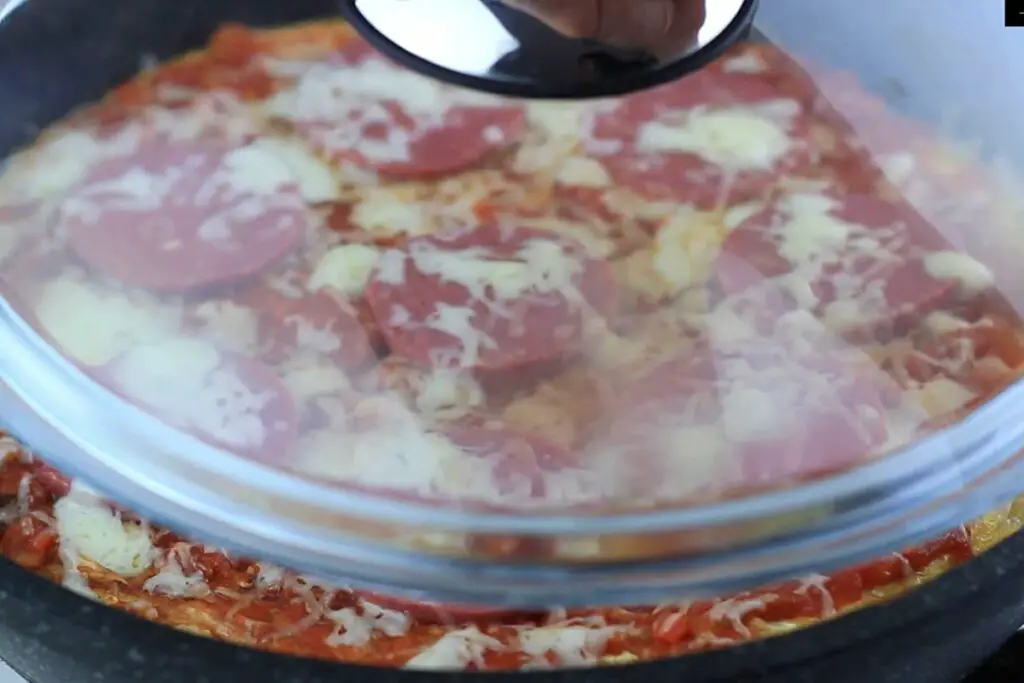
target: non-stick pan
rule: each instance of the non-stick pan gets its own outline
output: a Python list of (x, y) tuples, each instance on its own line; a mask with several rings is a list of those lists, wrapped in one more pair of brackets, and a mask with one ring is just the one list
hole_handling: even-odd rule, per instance
[[(766, 683), (952, 683), (959, 681), (1010, 637), (1024, 620), (1024, 535), (1017, 535), (983, 556), (892, 603), (867, 609), (803, 631), (730, 649), (649, 664), (578, 671), (573, 670), (492, 675), (487, 678), (527, 677), (537, 682), (635, 680), (696, 683), (760, 681)], [(257, 25), (281, 24), (336, 13), (330, 0), (27, 0), (0, 25), (0, 155), (29, 140), (37, 129), (82, 103), (90, 101), (135, 72), (145, 60), (167, 57), (201, 45), (218, 24), (231, 20)], [(244, 681), (248, 683), (430, 681), (470, 677), (474, 675), (381, 670), (260, 653), (194, 636), (149, 623), (89, 601), (33, 575), (8, 562), (0, 560), (0, 656), (34, 683), (120, 682), (131, 681), (197, 683), (201, 681)]]
[[(1024, 619), (1024, 535), (1019, 534), (972, 562), (891, 603), (868, 608), (802, 631), (714, 652), (631, 666), (505, 674), (432, 673), (381, 669), (301, 659), (253, 651), (166, 628), (91, 602), (3, 560), (0, 566), (0, 656), (32, 683), (124, 682), (171, 683), (242, 681), (249, 683), (423, 683), (479, 677), (490, 680), (527, 678), (533, 683), (598, 683), (633, 680), (659, 683), (958, 683), (1009, 639)], [(1001, 678), (992, 672), (982, 683), (1017, 682), (1020, 678)]]

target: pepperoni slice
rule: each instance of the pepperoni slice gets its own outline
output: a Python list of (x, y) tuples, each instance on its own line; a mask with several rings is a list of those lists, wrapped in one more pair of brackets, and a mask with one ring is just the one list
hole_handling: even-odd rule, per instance
[[(849, 358), (838, 352), (805, 353), (798, 357), (788, 348), (780, 346), (761, 354), (753, 373), (723, 374), (720, 398), (724, 413), (731, 410), (732, 416), (726, 416), (727, 435), (732, 442), (739, 469), (738, 487), (754, 489), (778, 486), (842, 471), (861, 463), (887, 440), (888, 432), (880, 411), (891, 403), (896, 384), (882, 371), (860, 358)], [(743, 365), (750, 367), (751, 356), (743, 357)], [(768, 408), (768, 416), (756, 412)], [(743, 394), (758, 401), (739, 398)]]
[(842, 470), (858, 464), (889, 437), (880, 411), (891, 404), (896, 385), (883, 371), (846, 349), (828, 351), (825, 343), (805, 345), (802, 353), (776, 339), (764, 338), (742, 345), (719, 348), (699, 346), (692, 353), (664, 362), (621, 392), (624, 408), (611, 430), (611, 452), (629, 461), (629, 475), (637, 492), (675, 498), (715, 496), (781, 485)]
[(458, 172), (477, 165), (490, 155), (517, 143), (525, 130), (526, 120), (524, 107), (445, 86), (430, 84), (437, 92), (425, 93), (419, 76), (405, 87), (396, 86), (394, 79), (410, 79), (408, 72), (357, 45), (338, 54), (335, 63), (314, 64), (283, 100), (292, 103), (280, 112), (297, 130), (328, 155), (353, 161), (383, 174), (409, 178), (430, 177)]
[(955, 289), (955, 282), (930, 276), (923, 261), (928, 254), (950, 248), (942, 235), (908, 205), (868, 195), (797, 195), (785, 198), (739, 225), (724, 242), (715, 269), (717, 280), (726, 295), (736, 295), (767, 286), (787, 291), (790, 306), (810, 311), (836, 332), (856, 338), (875, 335), (889, 336), (944, 304)]
[(564, 447), (535, 434), (529, 434), (495, 422), (484, 425), (451, 425), (444, 429), (445, 436), (463, 450), (495, 458), (495, 480), (501, 484), (506, 485), (512, 490), (520, 491), (529, 486), (534, 496), (542, 499), (553, 492), (547, 490), (545, 474), (560, 470), (573, 463), (573, 455)]
[(259, 334), (263, 351), (261, 357), (273, 367), (297, 355), (310, 354), (324, 356), (345, 369), (358, 369), (367, 366), (375, 357), (374, 349), (381, 344), (374, 329), (363, 324), (366, 314), (362, 312), (341, 292), (329, 288), (310, 293), (302, 287), (274, 289), (262, 282), (247, 289), (234, 298), (237, 302), (256, 311), (259, 317)]
[(667, 410), (677, 415), (682, 405), (701, 392), (712, 388), (718, 377), (715, 351), (708, 344), (701, 342), (687, 352), (659, 363), (635, 380), (620, 388), (621, 409), (629, 411), (629, 423), (644, 416), (648, 419), (656, 419), (657, 413)]
[(586, 462), (617, 475), (616, 490), (626, 495), (653, 495), (660, 498), (670, 488), (672, 498), (685, 498), (720, 488), (726, 473), (718, 471), (720, 464), (725, 464), (720, 453), (704, 452), (706, 430), (718, 420), (720, 412), (716, 400), (718, 371), (714, 351), (706, 345), (699, 345), (689, 352), (659, 363), (640, 376), (619, 388), (615, 416), (606, 433), (595, 442), (587, 454)]
[(579, 244), (549, 232), (530, 229), (487, 226), (410, 239), (404, 247), (384, 252), (366, 290), (366, 297), (393, 352), (426, 365), (494, 370), (507, 370), (549, 361), (572, 354), (581, 342), (583, 310), (588, 304), (601, 311), (611, 308), (613, 284), (607, 264), (587, 257)]
[(133, 403), (172, 425), (207, 441), (242, 455), (266, 462), (281, 462), (291, 458), (296, 440), (297, 416), (294, 401), (285, 385), (270, 368), (250, 358), (220, 352), (204, 341), (187, 338), (177, 338), (147, 346), (135, 347), (97, 372), (99, 380)]
[(408, 136), (408, 156), (394, 161), (375, 160), (365, 152), (359, 155), (363, 163), (384, 174), (395, 176), (412, 177), (434, 176), (455, 173), (474, 166), (492, 153), (508, 147), (518, 141), (525, 129), (525, 115), (520, 107), (476, 107), (460, 106), (448, 108), (439, 122), (427, 122), (402, 110), (398, 106), (390, 104), (393, 120), (391, 131), (384, 126), (367, 126), (363, 132), (370, 140), (377, 138), (387, 145), (391, 135)]
[(361, 446), (362, 438), (371, 445), (379, 463), (393, 463), (394, 468), (408, 468), (408, 452), (420, 452), (424, 462), (422, 468), (413, 472), (397, 472), (382, 479), (360, 479), (359, 475), (345, 474), (345, 480), (358, 487), (427, 504), (507, 510), (558, 493), (547, 490), (548, 475), (560, 472), (575, 463), (574, 455), (564, 446), (538, 435), (525, 433), (496, 419), (451, 422), (427, 429), (420, 423), (409, 423), (407, 410), (402, 410), (400, 404), (365, 396), (356, 407), (359, 415), (348, 423), (348, 429), (338, 443)]
[(239, 280), (257, 273), (283, 258), (298, 245), (310, 220), (298, 188), (281, 166), (254, 147), (233, 148), (216, 140), (172, 141), (155, 137), (142, 142), (134, 155), (99, 162), (67, 197), (60, 208), (60, 219), (72, 248), (85, 262), (125, 283), (161, 292), (180, 292)]
[(810, 120), (805, 100), (786, 97), (776, 84), (760, 75), (717, 71), (698, 74), (668, 86), (623, 99), (612, 109), (597, 116), (593, 131), (593, 150), (615, 183), (651, 200), (683, 202), (706, 210), (767, 195), (781, 175), (813, 174), (816, 154), (809, 138)]

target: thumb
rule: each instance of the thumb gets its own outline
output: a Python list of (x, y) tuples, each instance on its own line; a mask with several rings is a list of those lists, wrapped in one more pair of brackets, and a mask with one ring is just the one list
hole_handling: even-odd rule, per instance
[(704, 21), (705, 12), (704, 0), (505, 0), (511, 5), (536, 17), (561, 33), (571, 37), (592, 39), (622, 47), (647, 49), (659, 53), (685, 49), (696, 36)]

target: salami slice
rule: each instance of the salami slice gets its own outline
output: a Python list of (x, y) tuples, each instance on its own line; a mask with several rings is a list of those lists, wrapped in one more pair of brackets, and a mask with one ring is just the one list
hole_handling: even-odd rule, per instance
[(403, 248), (384, 252), (366, 290), (366, 297), (393, 352), (427, 365), (492, 370), (505, 370), (548, 361), (574, 353), (580, 342), (585, 308), (608, 310), (614, 287), (606, 264), (587, 257), (577, 243), (549, 232), (529, 229), (488, 226), (411, 239)]
[(811, 122), (806, 101), (790, 97), (761, 75), (715, 71), (687, 78), (669, 86), (624, 99), (618, 105), (595, 119), (591, 144), (593, 154), (601, 160), (614, 183), (650, 200), (682, 202), (705, 210), (766, 196), (781, 175), (813, 174), (816, 154), (809, 137)]
[(670, 498), (676, 500), (714, 494), (730, 483), (733, 466), (718, 434), (721, 430), (715, 424), (720, 414), (716, 393), (718, 372), (714, 350), (702, 343), (690, 351), (657, 364), (644, 373), (618, 388), (618, 404), (607, 432), (588, 451), (585, 462), (599, 470), (603, 476), (617, 479), (611, 488), (624, 498), (642, 496), (658, 499)]
[(700, 345), (692, 353), (660, 364), (622, 392), (623, 409), (618, 412), (606, 450), (629, 463), (625, 473), (635, 494), (671, 499), (713, 498), (793, 483), (855, 466), (885, 442), (889, 434), (881, 415), (899, 394), (894, 382), (880, 369), (844, 348), (829, 350), (828, 341), (806, 339), (796, 345), (767, 337), (721, 348)]
[(348, 156), (361, 165), (386, 175), (407, 178), (424, 178), (456, 173), (477, 165), (488, 156), (517, 142), (525, 129), (525, 115), (520, 107), (486, 107), (452, 106), (439, 115), (413, 114), (396, 102), (381, 102), (379, 106), (380, 120), (372, 120), (368, 114), (359, 131), (359, 138), (350, 146), (347, 155), (337, 146), (338, 125), (328, 123), (303, 124), (298, 128), (316, 145), (333, 155)]
[(252, 359), (220, 352), (204, 341), (188, 338), (177, 338), (133, 348), (98, 372), (101, 381), (136, 405), (174, 426), (236, 453), (262, 461), (276, 463), (285, 462), (292, 456), (295, 444), (297, 418), (294, 402), (286, 387), (271, 369)]
[(181, 292), (234, 281), (254, 275), (282, 258), (298, 245), (311, 219), (291, 175), (279, 162), (255, 147), (233, 147), (214, 140), (178, 141), (154, 138), (142, 142), (136, 154), (100, 162), (60, 205), (60, 222), (73, 249), (86, 263), (124, 283), (162, 292)]
[(350, 160), (386, 175), (415, 178), (455, 173), (477, 165), (489, 155), (517, 143), (525, 130), (525, 111), (519, 104), (510, 105), (502, 100), (428, 81), (375, 55), (349, 49), (332, 62), (312, 65), (297, 81), (291, 90), (281, 93), (271, 104), (271, 111), (291, 124), (317, 147), (331, 157)]
[(843, 471), (863, 462), (887, 441), (889, 435), (882, 414), (898, 393), (895, 383), (880, 369), (861, 359), (843, 357), (842, 353), (804, 354), (797, 362), (783, 360), (780, 354), (794, 355), (791, 350), (782, 348), (771, 354), (772, 364), (751, 375), (733, 375), (723, 382), (721, 397), (724, 423), (740, 427), (728, 430), (739, 469), (737, 488), (754, 490), (791, 484)]
[(343, 293), (330, 289), (322, 289), (316, 292), (309, 292), (300, 287), (284, 292), (261, 283), (251, 286), (234, 298), (237, 302), (257, 312), (261, 357), (274, 367), (298, 356), (317, 356), (325, 358), (348, 371), (365, 368), (375, 357), (374, 349), (379, 343), (374, 328), (363, 326), (363, 316)]
[(574, 462), (572, 455), (566, 448), (545, 438), (517, 430), (495, 419), (478, 424), (447, 423), (427, 427), (400, 402), (386, 395), (364, 396), (353, 402), (353, 416), (342, 430), (326, 431), (304, 443), (294, 464), (296, 470), (317, 478), (338, 482), (379, 495), (435, 506), (453, 506), (461, 509), (512, 510), (535, 506), (552, 496), (558, 502), (558, 491), (549, 490), (549, 483)]
[(764, 286), (779, 287), (788, 293), (790, 306), (810, 311), (834, 331), (846, 335), (890, 335), (944, 304), (955, 288), (955, 282), (930, 276), (924, 264), (927, 255), (950, 248), (941, 234), (908, 205), (873, 196), (812, 194), (788, 196), (738, 226), (724, 242), (715, 269), (718, 282), (728, 296)]
[(491, 459), (494, 466), (494, 477), (500, 488), (520, 495), (528, 490), (535, 499), (557, 498), (557, 492), (550, 490), (546, 475), (563, 469), (574, 462), (573, 455), (563, 446), (535, 434), (528, 434), (504, 425), (497, 421), (491, 421), (484, 425), (449, 425), (444, 428), (444, 436), (464, 451)]

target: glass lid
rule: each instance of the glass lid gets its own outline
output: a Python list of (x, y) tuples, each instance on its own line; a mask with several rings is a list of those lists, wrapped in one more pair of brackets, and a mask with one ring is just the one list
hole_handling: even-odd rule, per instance
[[(1023, 151), (1005, 113), (1014, 88), (989, 87), (1014, 45), (1001, 16), (943, 1), (924, 19), (907, 3), (890, 3), (882, 13), (789, 0), (764, 3), (752, 34), (701, 70), (664, 85), (615, 97), (562, 100), (517, 99), (443, 83), (394, 64), (324, 6), (320, 13), (248, 5), (218, 17), (115, 8), (102, 27), (74, 0), (33, 0), (12, 9), (0, 24), (0, 51), (7, 159), (0, 177), (0, 378), (0, 419), (47, 460), (118, 503), (203, 540), (333, 579), (459, 601), (516, 604), (623, 602), (718, 593), (879, 556), (953, 527), (1018, 493), (1016, 452), (1024, 442), (1024, 406), (1016, 380), (1024, 355), (1019, 313), (1022, 205), (1013, 166)], [(964, 50), (948, 50), (965, 28), (987, 40), (994, 64), (964, 71)]]

